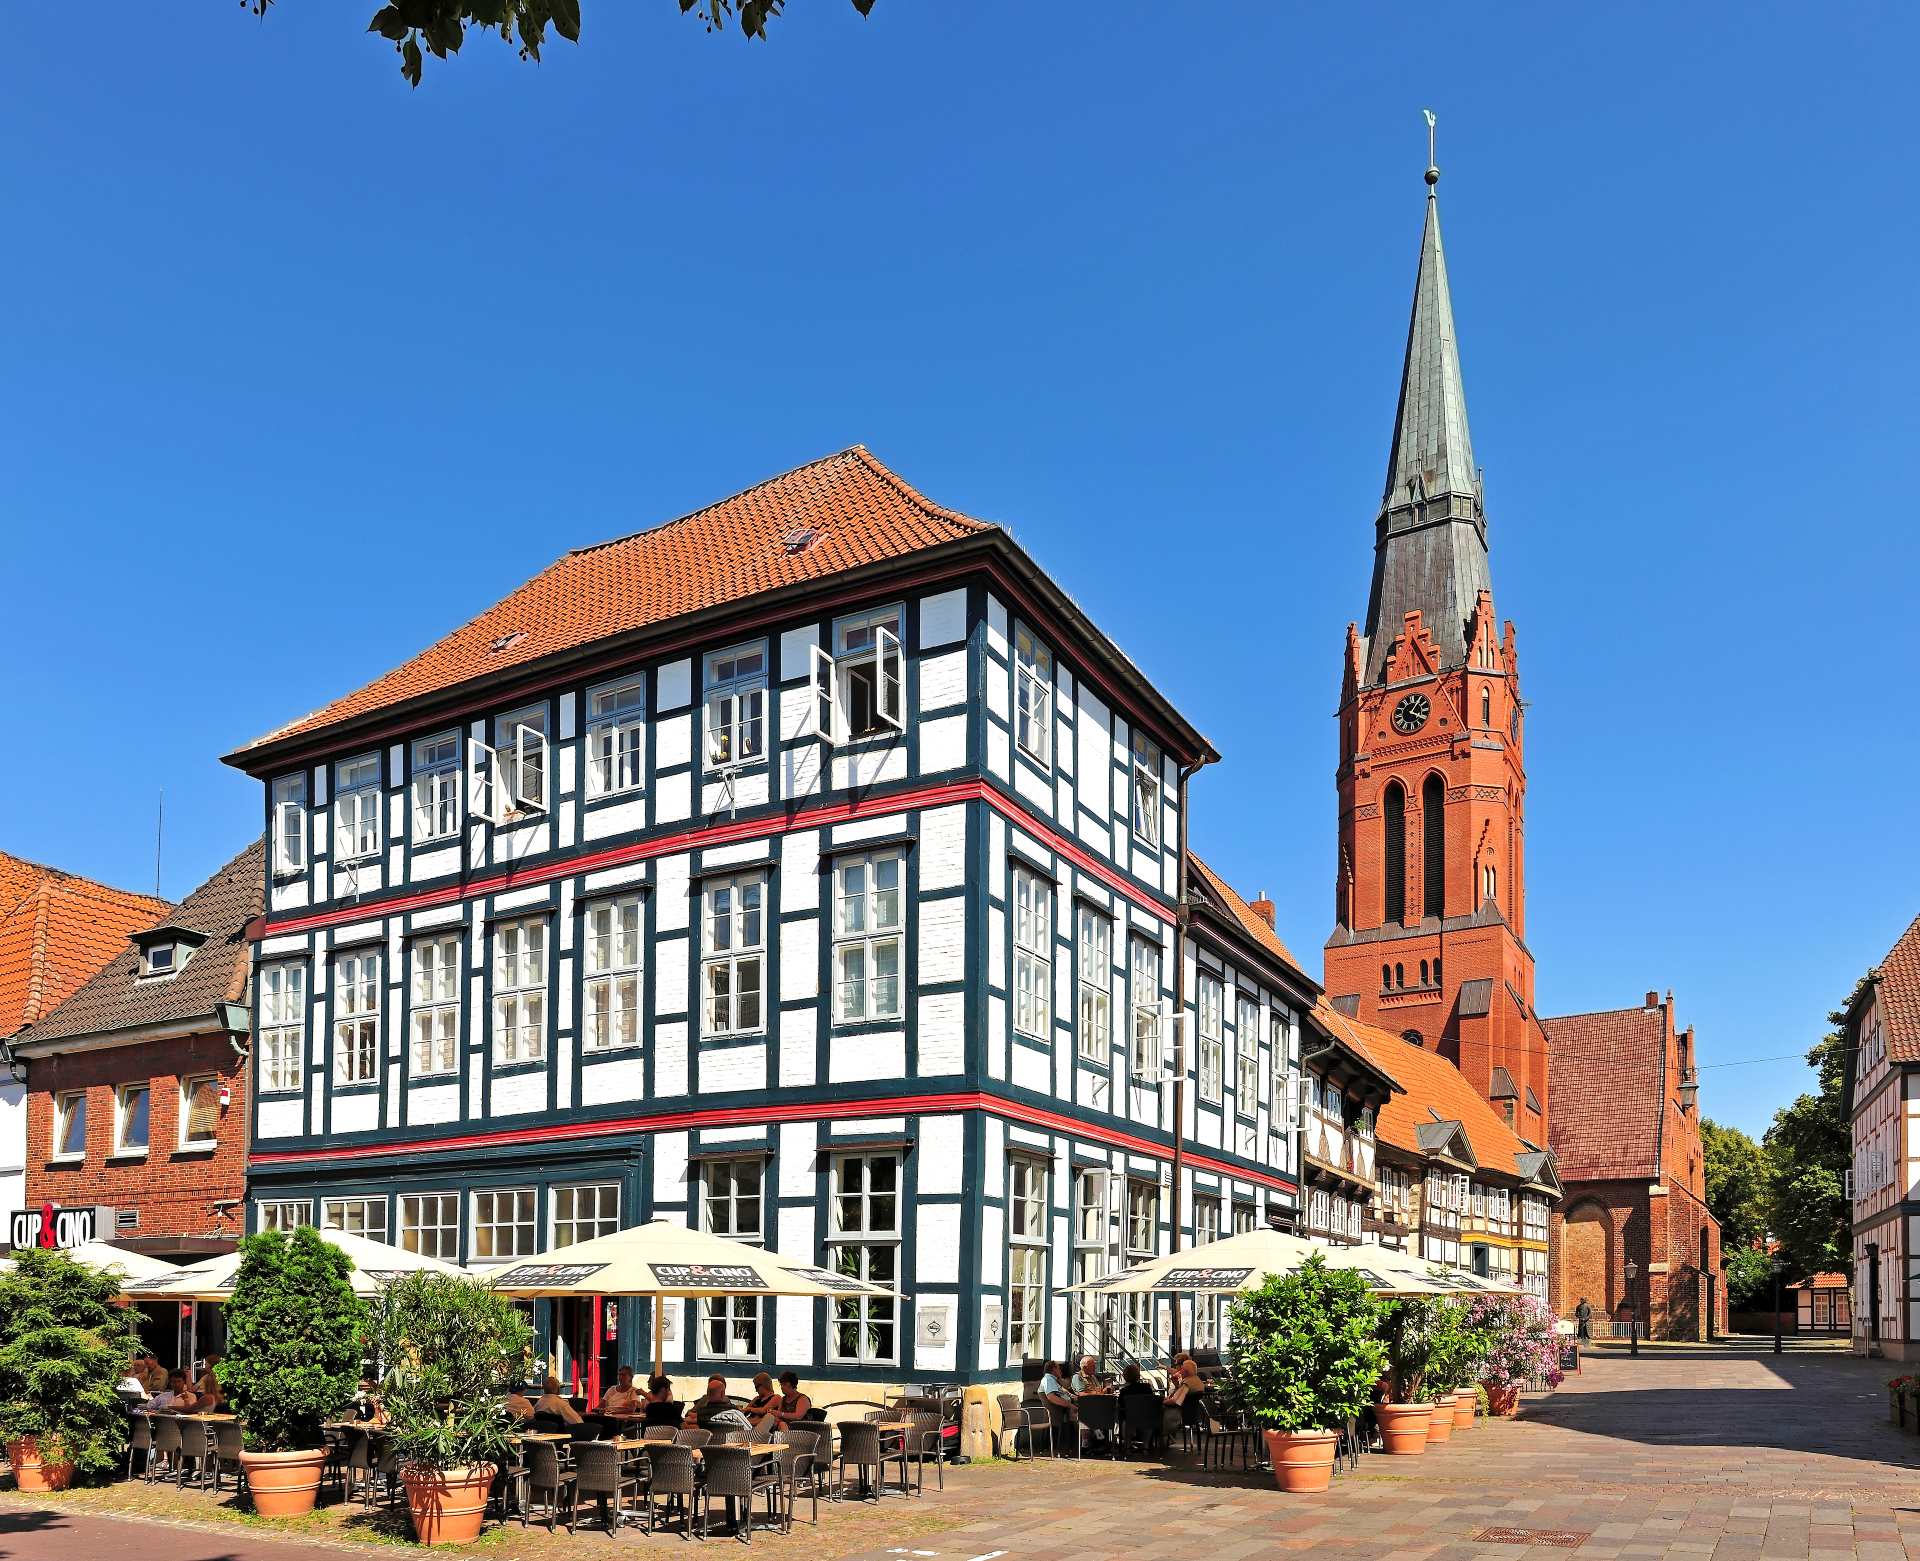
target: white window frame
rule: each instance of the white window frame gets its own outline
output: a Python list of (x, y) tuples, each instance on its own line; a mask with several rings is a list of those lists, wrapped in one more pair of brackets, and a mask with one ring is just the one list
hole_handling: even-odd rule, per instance
[[(904, 1013), (905, 965), (906, 858), (900, 849), (838, 856), (832, 862), (833, 922), (833, 1018), (836, 1025), (899, 1021)], [(882, 887), (881, 878), (891, 871), (892, 887)]]
[(1077, 991), (1076, 1016), (1077, 1045), (1081, 1060), (1097, 1066), (1106, 1066), (1112, 1058), (1112, 917), (1084, 900), (1077, 900), (1074, 906)]
[[(899, 1288), (901, 1205), (904, 1194), (904, 1162), (897, 1152), (851, 1151), (833, 1157), (829, 1201), (829, 1241), (834, 1271)], [(902, 1354), (899, 1305), (895, 1300), (869, 1297), (836, 1298), (828, 1325), (827, 1348), (829, 1361), (872, 1364), (897, 1364)], [(877, 1193), (872, 1188), (872, 1169), (883, 1162), (891, 1166), (891, 1187)], [(847, 1169), (857, 1163), (862, 1169), (857, 1189), (848, 1192)], [(892, 1219), (878, 1221), (879, 1199), (890, 1200)], [(892, 1341), (888, 1350), (874, 1341), (878, 1330)], [(859, 1217), (850, 1224), (846, 1218), (849, 1203), (858, 1211)], [(850, 1327), (853, 1349), (842, 1348)], [(876, 1273), (875, 1258), (883, 1259)]]
[[(177, 1148), (184, 1153), (216, 1149), (218, 1145), (220, 1112), (219, 1095), (221, 1080), (217, 1072), (203, 1071), (179, 1077), (178, 1084)], [(189, 1137), (194, 1087), (205, 1084), (213, 1091), (213, 1127), (209, 1136), (198, 1138)]]
[(1055, 884), (1034, 870), (1017, 863), (1012, 867), (1014, 960), (1013, 981), (1013, 1019), (1015, 1031), (1043, 1041), (1051, 1040), (1053, 1017), (1052, 932)]
[(551, 775), (547, 705), (543, 703), (524, 707), (498, 717), (495, 723), (496, 773), (503, 779), (508, 816), (547, 811)]
[(284, 875), (306, 871), (310, 861), (309, 834), (309, 817), (307, 807), (307, 774), (302, 772), (276, 777), (271, 783), (273, 859), (275, 873)]
[(260, 1056), (259, 1087), (261, 1094), (299, 1091), (304, 1081), (308, 968), (304, 961), (284, 961), (262, 966), (258, 979), (260, 994)]
[(350, 950), (334, 955), (332, 972), (333, 1006), (334, 1083), (354, 1088), (377, 1082), (381, 1063), (380, 1022), (383, 990), (381, 982), (381, 958), (378, 948)]
[(643, 991), (642, 966), (645, 937), (645, 908), (640, 895), (626, 895), (591, 901), (585, 909), (583, 930), (584, 1004), (581, 1045), (585, 1053), (602, 1054), (639, 1045), (643, 1038)]
[[(703, 941), (700, 996), (702, 1035), (711, 1037), (764, 1033), (767, 1027), (767, 929), (769, 913), (769, 881), (765, 872), (705, 879), (701, 891)], [(752, 994), (752, 1013), (747, 1015), (743, 995)], [(715, 982), (724, 975), (723, 990)], [(751, 975), (750, 987), (743, 979)]]
[(275, 1200), (255, 1200), (255, 1232), (275, 1230), (289, 1232), (302, 1226), (312, 1227), (313, 1223), (313, 1201), (309, 1199), (279, 1199)]
[(1133, 805), (1133, 831), (1135, 838), (1148, 847), (1157, 849), (1160, 845), (1163, 801), (1162, 756), (1158, 745), (1136, 728), (1132, 735)]
[[(397, 1194), (395, 1215), (396, 1245), (402, 1250), (458, 1264), (461, 1236), (461, 1196), (456, 1190)], [(421, 1221), (422, 1214), (432, 1214), (431, 1223)]]
[[(764, 1245), (768, 1194), (767, 1161), (756, 1156), (700, 1161), (698, 1191), (700, 1228), (706, 1232), (755, 1246)], [(759, 1359), (764, 1309), (759, 1296), (706, 1297), (700, 1301), (697, 1315), (699, 1358), (715, 1360)], [(754, 1191), (746, 1194), (740, 1190), (742, 1176), (750, 1175)], [(742, 1211), (751, 1204), (752, 1224), (748, 1226)]]
[(337, 761), (333, 768), (332, 816), (334, 823), (334, 858), (337, 864), (377, 858), (383, 843), (382, 816), (384, 797), (378, 751)]
[(463, 937), (456, 933), (439, 933), (416, 940), (411, 949), (408, 1031), (409, 1043), (409, 1077), (416, 1079), (458, 1073), (461, 1049), (460, 1022), (464, 976), (462, 969)]
[(1196, 1030), (1197, 1034), (1195, 1068), (1196, 1091), (1199, 1099), (1217, 1104), (1223, 1100), (1224, 1082), (1224, 978), (1203, 970), (1198, 973), (1196, 984)]
[(1135, 1079), (1158, 1082), (1164, 1073), (1162, 1038), (1165, 1016), (1161, 991), (1163, 951), (1158, 941), (1136, 935), (1131, 941), (1129, 968), (1132, 1028), (1130, 1040), (1130, 1071)]
[(348, 1233), (382, 1243), (389, 1243), (389, 1210), (386, 1195), (366, 1197), (329, 1197), (321, 1200), (321, 1230)]
[(1034, 1156), (1016, 1154), (1008, 1156), (1007, 1225), (1009, 1250), (1006, 1336), (1008, 1360), (1041, 1356), (1047, 1343), (1047, 1293), (1046, 1278), (1049, 1223), (1049, 1162)]
[[(86, 1152), (88, 1093), (84, 1090), (58, 1092), (55, 1096), (49, 1159), (69, 1163), (84, 1160)], [(79, 1130), (79, 1148), (65, 1148), (77, 1119)]]
[[(809, 657), (809, 733), (833, 745), (905, 731), (904, 609), (896, 605), (842, 618), (833, 623), (833, 653), (813, 645)], [(870, 704), (869, 719), (856, 725), (861, 704)], [(870, 684), (871, 693), (864, 701), (858, 696), (863, 679)]]
[(616, 1233), (620, 1228), (621, 1190), (618, 1181), (555, 1185), (549, 1192), (550, 1246), (557, 1247)]
[(1260, 1099), (1259, 1076), (1259, 1041), (1261, 1008), (1257, 1002), (1242, 994), (1237, 996), (1235, 1050), (1236, 1114), (1248, 1118), (1257, 1118)]
[(538, 1197), (536, 1188), (529, 1186), (475, 1188), (470, 1199), (469, 1262), (475, 1265), (518, 1261), (539, 1253)]
[(490, 1039), (492, 1058), (495, 1067), (545, 1063), (548, 1052), (549, 1007), (548, 998), (548, 917), (538, 915), (498, 923), (492, 928), (493, 970)]
[[(770, 703), (767, 641), (746, 642), (706, 654), (703, 663), (704, 758), (708, 771), (733, 771), (766, 763), (768, 751), (768, 724)], [(741, 672), (740, 662), (757, 657), (758, 667)]]
[(1258, 1221), (1257, 1210), (1252, 1202), (1236, 1199), (1232, 1204), (1230, 1216), (1232, 1234), (1237, 1235), (1252, 1233), (1257, 1227)]
[(415, 739), (410, 747), (410, 810), (414, 844), (422, 844), (456, 838), (460, 829), (460, 776), (459, 732), (455, 730)]
[(1130, 1260), (1158, 1255), (1160, 1188), (1157, 1181), (1129, 1177), (1126, 1190), (1126, 1215), (1123, 1231), (1126, 1252)]
[(1033, 635), (1025, 624), (1016, 627), (1014, 665), (1014, 728), (1017, 747), (1042, 767), (1051, 763), (1053, 732), (1054, 664), (1051, 650)]
[(588, 689), (586, 696), (585, 796), (589, 801), (638, 792), (644, 789), (646, 765), (646, 688), (643, 674)]

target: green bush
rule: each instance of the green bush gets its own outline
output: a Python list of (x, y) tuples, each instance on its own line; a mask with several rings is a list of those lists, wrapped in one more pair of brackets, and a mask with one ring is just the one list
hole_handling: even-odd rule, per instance
[(1385, 1352), (1378, 1338), (1381, 1308), (1357, 1272), (1329, 1268), (1317, 1253), (1291, 1274), (1269, 1275), (1258, 1288), (1240, 1294), (1231, 1302), (1232, 1372), (1238, 1399), (1259, 1427), (1286, 1432), (1338, 1428), (1368, 1405), (1385, 1364)]
[(12, 1267), (0, 1273), (0, 1442), (34, 1437), (44, 1454), (72, 1462), (79, 1478), (99, 1478), (115, 1471), (127, 1442), (127, 1416), (115, 1390), (139, 1341), (133, 1313), (116, 1303), (121, 1282), (56, 1251), (25, 1249), (15, 1253)]
[(1385, 1347), (1390, 1378), (1389, 1395), (1393, 1403), (1429, 1403), (1439, 1383), (1428, 1384), (1436, 1353), (1444, 1370), (1449, 1343), (1449, 1303), (1438, 1297), (1407, 1297), (1388, 1303), (1381, 1327), (1381, 1339)]
[(465, 1276), (420, 1271), (389, 1284), (374, 1306), (372, 1337), (383, 1371), (383, 1398), (393, 1445), (407, 1462), (439, 1471), (482, 1463), (501, 1464), (509, 1453), (508, 1425), (500, 1390), (527, 1374), (533, 1334), (525, 1318), (510, 1299)]
[(1424, 1378), (1424, 1390), (1434, 1400), (1449, 1395), (1473, 1381), (1485, 1353), (1484, 1342), (1478, 1330), (1469, 1327), (1465, 1304), (1453, 1298), (1435, 1300), (1428, 1335), (1428, 1355)]
[(356, 1388), (363, 1356), (366, 1307), (350, 1286), (351, 1259), (304, 1225), (289, 1234), (271, 1230), (245, 1239), (232, 1297), (225, 1307), (229, 1351), (220, 1372), (222, 1384), (245, 1425), (246, 1445), (254, 1451), (275, 1452), (317, 1449), (326, 1445), (321, 1423), (347, 1406)]

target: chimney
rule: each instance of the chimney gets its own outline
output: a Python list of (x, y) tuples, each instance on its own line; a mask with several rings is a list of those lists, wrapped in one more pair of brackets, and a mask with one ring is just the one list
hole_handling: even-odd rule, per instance
[(1276, 928), (1276, 906), (1265, 894), (1263, 889), (1250, 903), (1250, 909), (1271, 929)]
[(1648, 1009), (1659, 1007), (1659, 995), (1657, 991), (1650, 990), (1646, 992), (1644, 1006)]

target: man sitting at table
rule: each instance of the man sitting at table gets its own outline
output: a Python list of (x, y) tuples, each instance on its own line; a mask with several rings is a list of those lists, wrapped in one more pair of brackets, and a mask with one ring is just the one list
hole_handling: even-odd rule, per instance
[(188, 1386), (185, 1374), (179, 1371), (175, 1371), (170, 1374), (167, 1388), (156, 1394), (149, 1404), (150, 1409), (174, 1413), (192, 1413), (198, 1410), (198, 1400)]
[(553, 1416), (570, 1426), (583, 1424), (583, 1418), (561, 1391), (562, 1385), (558, 1378), (550, 1374), (545, 1379), (543, 1395), (533, 1406), (535, 1413)]
[(640, 1409), (640, 1395), (634, 1384), (634, 1369), (630, 1366), (620, 1366), (615, 1384), (604, 1391), (597, 1411), (603, 1415), (624, 1416), (638, 1413)]
[(1112, 1390), (1099, 1373), (1095, 1358), (1091, 1356), (1082, 1357), (1079, 1368), (1071, 1378), (1071, 1389), (1077, 1396), (1109, 1394)]
[(694, 1405), (686, 1414), (684, 1427), (706, 1429), (719, 1438), (728, 1430), (749, 1428), (749, 1422), (744, 1414), (729, 1401), (724, 1377), (716, 1375), (708, 1377), (705, 1397)]
[(1049, 1362), (1046, 1371), (1040, 1380), (1038, 1392), (1059, 1423), (1076, 1438), (1078, 1433), (1074, 1394), (1062, 1380), (1060, 1374), (1065, 1369), (1062, 1362)]
[(781, 1391), (766, 1411), (753, 1421), (754, 1428), (769, 1435), (802, 1422), (811, 1411), (810, 1398), (799, 1390), (797, 1374), (791, 1370), (785, 1370), (779, 1376)]
[(535, 1405), (526, 1395), (520, 1386), (513, 1386), (506, 1394), (503, 1405), (506, 1413), (514, 1420), (523, 1423), (531, 1420), (535, 1412)]

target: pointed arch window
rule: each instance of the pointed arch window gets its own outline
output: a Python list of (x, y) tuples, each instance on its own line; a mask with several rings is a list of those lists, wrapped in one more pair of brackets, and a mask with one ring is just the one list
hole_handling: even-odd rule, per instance
[(1424, 916), (1438, 916), (1444, 913), (1445, 878), (1444, 783), (1438, 774), (1429, 774), (1422, 786), (1423, 874), (1423, 897), (1422, 912)]
[(1481, 711), (1481, 725), (1488, 728), (1492, 727), (1491, 701), (1490, 688), (1482, 687), (1480, 705)]
[(1385, 920), (1390, 923), (1402, 922), (1405, 916), (1406, 845), (1405, 838), (1405, 791), (1397, 780), (1387, 786), (1383, 800), (1383, 816), (1385, 828), (1384, 861), (1385, 887)]

